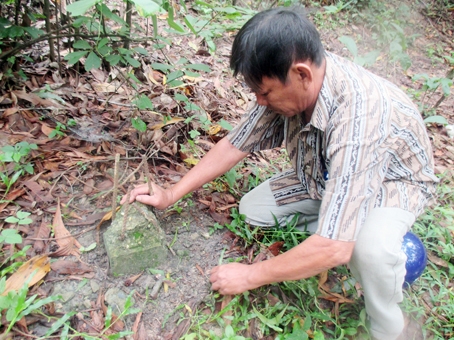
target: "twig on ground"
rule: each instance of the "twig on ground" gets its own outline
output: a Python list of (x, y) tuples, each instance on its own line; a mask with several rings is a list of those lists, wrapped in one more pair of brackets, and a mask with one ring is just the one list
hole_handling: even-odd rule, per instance
[(154, 285), (150, 294), (150, 296), (152, 299), (156, 299), (158, 295), (160, 289), (163, 283), (164, 279), (164, 277), (160, 275), (157, 276), (158, 280)]
[(174, 256), (176, 256), (176, 254), (174, 250), (172, 248), (167, 242), (166, 245), (173, 255)]
[(41, 241), (48, 241), (59, 240), (72, 237), (76, 237), (86, 233), (92, 230), (96, 229), (96, 226), (93, 226), (78, 233), (59, 237), (45, 238), (39, 238), (29, 237), (25, 238), (28, 240)]

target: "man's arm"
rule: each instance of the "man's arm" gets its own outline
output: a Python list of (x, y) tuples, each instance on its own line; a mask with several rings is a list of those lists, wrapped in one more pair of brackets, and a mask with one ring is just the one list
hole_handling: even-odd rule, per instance
[(286, 252), (268, 260), (250, 265), (234, 263), (218, 266), (212, 269), (210, 280), (212, 283), (212, 289), (217, 290), (222, 294), (236, 294), (268, 284), (278, 282), (301, 279), (313, 276), (333, 267), (349, 262), (354, 248), (355, 242), (346, 242), (328, 239), (317, 235), (312, 235), (299, 245)]
[[(201, 160), (198, 164), (194, 167), (176, 184), (168, 189), (164, 189), (152, 183), (154, 195), (149, 196), (148, 185), (141, 185), (132, 190), (130, 197), (130, 202), (136, 200), (142, 203), (154, 206), (160, 209), (164, 209), (173, 204), (187, 194), (218, 177), (223, 174), (234, 166), (248, 154), (241, 151), (231, 144), (227, 137), (225, 137), (215, 145)], [(121, 201), (122, 205), (126, 199), (126, 195)]]

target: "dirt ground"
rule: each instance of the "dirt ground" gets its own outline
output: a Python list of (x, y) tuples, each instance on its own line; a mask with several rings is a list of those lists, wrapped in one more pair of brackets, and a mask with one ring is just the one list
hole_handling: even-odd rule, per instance
[[(68, 312), (75, 311), (89, 313), (93, 308), (92, 304), (102, 295), (115, 314), (119, 315), (123, 309), (127, 296), (131, 294), (134, 308), (139, 308), (142, 312), (142, 320), (146, 335), (146, 339), (178, 339), (177, 323), (180, 318), (180, 313), (188, 312), (187, 308), (195, 309), (210, 291), (210, 286), (207, 271), (219, 263), (221, 254), (224, 247), (223, 233), (217, 232), (210, 235), (210, 228), (214, 223), (210, 217), (201, 212), (197, 206), (185, 208), (183, 212), (165, 217), (163, 213), (158, 213), (161, 225), (166, 235), (166, 243), (173, 246), (167, 260), (163, 265), (144, 272), (133, 275), (115, 277), (109, 273), (109, 261), (102, 241), (98, 245), (96, 249), (82, 254), (81, 261), (89, 266), (93, 270), (83, 279), (72, 280), (65, 275), (59, 275), (53, 272), (48, 276), (43, 288), (56, 295), (61, 294), (65, 300), (56, 304), (57, 312)], [(158, 280), (156, 275), (160, 270), (166, 276), (168, 283), (167, 288), (161, 288), (156, 299), (150, 297), (152, 289)], [(95, 229), (78, 238), (82, 246), (88, 247), (97, 237)], [(135, 314), (126, 318), (126, 329), (131, 329), (135, 319)], [(47, 327), (38, 327), (35, 331), (37, 335), (45, 334)], [(100, 231), (102, 240), (102, 233), (107, 229), (109, 223), (105, 223)], [(75, 228), (71, 228), (71, 232), (77, 232)], [(76, 261), (75, 257), (69, 259)], [(187, 326), (183, 323), (182, 327)]]
[[(225, 230), (209, 233), (215, 223), (205, 206), (198, 200), (205, 194), (198, 194), (185, 203), (181, 212), (159, 212), (158, 216), (167, 239), (167, 244), (172, 245), (172, 251), (167, 262), (153, 272), (145, 271), (132, 283), (128, 282), (131, 277), (113, 277), (109, 272), (108, 260), (102, 240), (94, 250), (82, 253), (80, 260), (92, 270), (73, 277), (52, 272), (48, 275), (42, 288), (50, 294), (61, 294), (65, 300), (56, 305), (57, 311), (64, 312), (76, 311), (90, 313), (94, 308), (94, 303), (101, 295), (114, 309), (114, 313), (119, 314), (128, 295), (132, 294), (135, 308), (140, 308), (142, 312), (141, 319), (147, 339), (159, 340), (178, 339), (182, 332), (188, 325), (182, 316), (195, 310), (210, 292), (209, 270), (229, 256), (231, 240), (225, 236)], [(398, 63), (391, 63), (384, 55), (371, 69), (376, 73), (403, 87), (416, 89), (421, 86), (410, 80), (414, 74), (426, 73), (432, 76), (444, 76), (448, 68), (436, 63), (427, 55), (427, 47), (432, 46), (438, 41), (445, 41), (451, 39), (451, 44), (445, 42), (443, 51), (447, 56), (453, 50), (452, 37), (441, 35), (435, 24), (422, 15), (419, 6), (406, 1), (411, 11), (409, 21), (412, 25), (412, 34), (418, 34), (408, 51), (413, 63), (407, 72), (403, 72)], [(363, 27), (348, 24), (335, 27), (319, 27), (324, 44), (327, 50), (349, 58), (352, 56), (338, 38), (343, 35), (362, 36), (362, 43), (358, 46), (363, 53), (374, 48), (372, 33)], [(442, 173), (453, 169), (454, 155), (453, 141), (442, 126), (430, 125), (429, 129), (434, 146), (437, 172)], [(229, 105), (218, 106), (218, 114), (222, 115), (233, 124), (251, 97), (244, 91), (245, 95), (233, 94), (225, 96), (239, 96), (243, 102), (235, 108), (236, 112), (229, 112)], [(451, 95), (440, 104), (436, 112), (446, 118), (450, 124), (454, 124), (454, 96)], [(159, 270), (167, 275), (166, 289), (161, 288), (156, 299), (146, 298), (157, 280), (156, 274)], [(219, 55), (222, 60), (220, 66), (225, 68), (232, 38), (231, 36), (217, 40)], [(95, 228), (76, 237), (83, 247), (87, 247), (97, 240), (98, 233)], [(76, 226), (67, 225), (68, 230), (75, 235), (94, 227), (93, 223), (85, 225), (79, 220)], [(110, 204), (102, 195), (94, 204), (99, 208), (98, 213), (107, 211)], [(80, 201), (72, 203), (81, 210), (87, 209), (93, 201), (84, 201), (84, 196), (79, 196)], [(35, 335), (45, 334), (48, 325), (36, 324), (34, 328)], [(136, 318), (135, 314), (126, 318), (127, 326), (130, 330)], [(223, 72), (218, 68), (208, 82), (216, 83), (216, 77)], [(164, 176), (161, 182), (175, 182), (179, 177)], [(84, 190), (84, 184), (78, 183), (71, 188), (75, 192)], [(438, 92), (427, 101), (434, 104), (441, 97)], [(224, 85), (225, 90), (239, 85), (232, 80)], [(109, 226), (107, 221), (100, 228), (101, 241), (103, 232)], [(74, 322), (82, 322), (82, 316), (78, 314)], [(67, 257), (72, 261), (76, 261), (75, 257)], [(208, 85), (203, 90), (211, 89)], [(92, 322), (86, 319), (83, 322)]]

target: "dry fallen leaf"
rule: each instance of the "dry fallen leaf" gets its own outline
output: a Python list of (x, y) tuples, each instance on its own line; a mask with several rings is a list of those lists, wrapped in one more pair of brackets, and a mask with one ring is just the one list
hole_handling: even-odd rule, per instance
[(83, 190), (84, 194), (88, 195), (91, 194), (95, 185), (95, 183), (94, 179), (88, 179), (85, 183)]
[(58, 199), (57, 209), (54, 216), (53, 224), (55, 235), (56, 241), (60, 248), (64, 248), (69, 250), (70, 254), (79, 255), (80, 253), (79, 249), (81, 246), (77, 240), (71, 235), (64, 225), (61, 215), (60, 202)]
[(81, 262), (76, 262), (68, 260), (58, 260), (54, 262), (51, 265), (52, 270), (58, 273), (59, 274), (65, 275), (72, 274), (82, 274), (93, 271), (93, 269), (87, 265)]
[(215, 124), (210, 127), (208, 131), (209, 135), (215, 135), (221, 131), (221, 126), (217, 124)]
[(174, 117), (164, 123), (157, 124), (152, 127), (153, 130), (158, 130), (165, 126), (177, 123), (185, 120), (184, 118)]
[(136, 317), (135, 321), (133, 325), (132, 330), (134, 333), (133, 338), (134, 340), (138, 340), (141, 338), (139, 338), (137, 333), (139, 328), (140, 321), (142, 316), (142, 312), (139, 312)]
[(113, 85), (108, 83), (93, 83), (91, 84), (93, 88), (96, 92), (106, 93), (119, 91), (117, 92), (120, 93), (124, 91), (121, 89), (117, 89), (116, 86)]
[(199, 159), (197, 159), (193, 157), (190, 156), (190, 157), (185, 158), (184, 161), (186, 164), (191, 165), (197, 165), (199, 163)]
[[(100, 222), (98, 224), (96, 228), (98, 231), (102, 223), (103, 223), (110, 220), (112, 217), (112, 211), (108, 211), (102, 218)], [(121, 206), (119, 206), (116, 208), (116, 212), (118, 212), (121, 208)]]
[(31, 190), (34, 195), (35, 200), (37, 201), (48, 202), (52, 202), (54, 199), (52, 195), (48, 192), (44, 191), (44, 189), (40, 184), (35, 181), (31, 180), (23, 182), (23, 183), (27, 188)]
[(332, 292), (326, 283), (328, 279), (328, 271), (323, 271), (325, 272), (320, 273), (318, 287), (319, 289), (323, 294), (320, 298), (337, 303), (353, 303), (354, 301), (345, 297), (340, 294)]
[(21, 91), (14, 91), (10, 93), (16, 96), (21, 99), (25, 100), (31, 103), (35, 106), (52, 107), (64, 109), (66, 107), (50, 99), (44, 99), (33, 93), (28, 93)]
[(282, 241), (278, 241), (272, 244), (272, 245), (268, 247), (268, 249), (274, 256), (278, 256), (284, 244), (284, 242)]
[(9, 108), (4, 111), (6, 112), (4, 112), (2, 117), (5, 118), (17, 112), (18, 110), (18, 108)]
[(41, 223), (35, 236), (39, 240), (35, 240), (33, 247), (36, 253), (39, 254), (43, 253), (45, 250), (46, 243), (45, 241), (49, 236), (51, 230), (49, 226), (48, 227), (48, 222), (44, 219)]
[(28, 287), (32, 286), (43, 278), (50, 270), (50, 264), (49, 259), (47, 255), (37, 255), (26, 262), (13, 274), (8, 279), (6, 282), (6, 286), (4, 292), (0, 295), (7, 295), (9, 291), (15, 290), (17, 291), (22, 288), (24, 284), (28, 281)]
[(436, 256), (433, 252), (429, 251), (428, 253), (427, 251), (428, 258), (431, 262), (439, 266), (443, 267), (448, 268), (449, 266), (448, 262)]
[(96, 185), (96, 189), (103, 191), (111, 189), (113, 186), (113, 182), (107, 179), (101, 182)]
[(41, 126), (41, 131), (47, 136), (49, 136), (54, 130), (54, 129), (47, 125), (48, 124), (42, 123)]
[(144, 272), (142, 272), (138, 274), (128, 278), (129, 279), (125, 280), (124, 285), (128, 287), (132, 285), (143, 273)]
[(25, 193), (25, 189), (21, 188), (19, 189), (15, 189), (9, 192), (5, 199), (4, 198), (4, 202), (0, 204), (0, 211), (3, 211), (9, 203), (13, 202), (15, 199), (21, 196)]

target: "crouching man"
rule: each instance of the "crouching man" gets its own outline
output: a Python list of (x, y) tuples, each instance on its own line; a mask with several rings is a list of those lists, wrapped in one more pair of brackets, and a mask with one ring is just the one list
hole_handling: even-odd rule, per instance
[(405, 275), (405, 256), (401, 249), (403, 237), (432, 198), (437, 180), (434, 174), (431, 146), (421, 115), (407, 96), (395, 85), (346, 60), (324, 50), (318, 32), (299, 8), (275, 8), (257, 14), (245, 24), (234, 40), (230, 62), (234, 75), (241, 75), (256, 96), (257, 104), (228, 135), (223, 139), (189, 172), (173, 187), (165, 189), (153, 184), (154, 195), (149, 197), (147, 185), (136, 187), (130, 195), (131, 199), (163, 209), (173, 204), (185, 195), (226, 172), (251, 152), (277, 147), (285, 143), (293, 169), (276, 175), (244, 196), (240, 204), (240, 213), (245, 214), (249, 224), (256, 226), (274, 226), (276, 218), (283, 225), (298, 213), (300, 226), (313, 234), (299, 245), (272, 259), (251, 265), (232, 263), (212, 268), (211, 275), (212, 288), (223, 294), (238, 294), (270, 283), (307, 278), (339, 265), (348, 263), (353, 276), (362, 284), (372, 337), (377, 339), (390, 340), (401, 338), (404, 327), (404, 317), (398, 304), (403, 298), (402, 287)]

